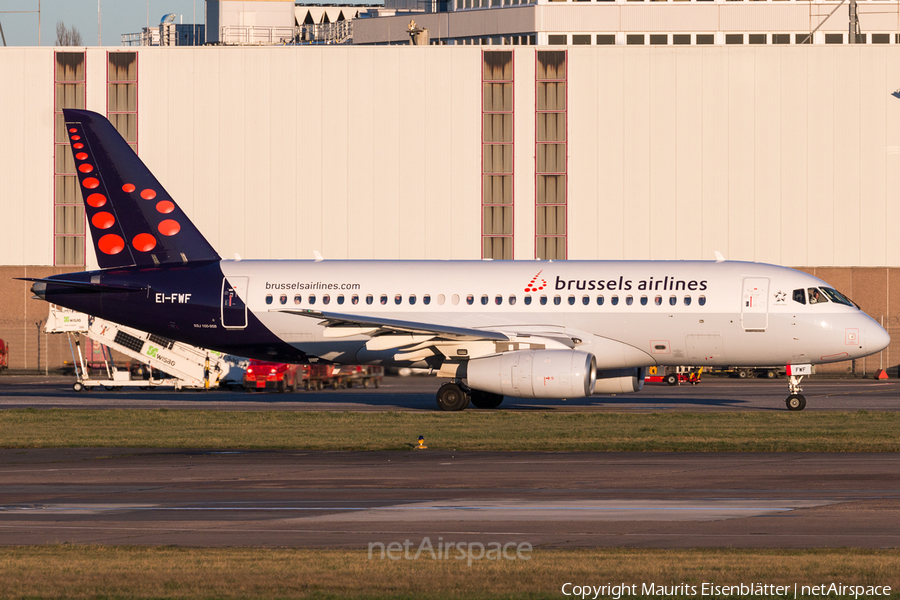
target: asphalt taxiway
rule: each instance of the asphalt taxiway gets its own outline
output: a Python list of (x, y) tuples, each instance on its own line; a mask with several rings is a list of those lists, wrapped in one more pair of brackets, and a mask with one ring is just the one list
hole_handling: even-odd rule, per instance
[[(327, 411), (436, 411), (435, 393), (443, 381), (433, 377), (388, 377), (379, 389), (363, 388), (287, 393), (216, 390), (175, 392), (172, 388), (107, 390), (102, 388), (79, 392), (72, 390), (73, 377), (41, 376), (20, 377), (4, 375), (0, 377), (0, 408), (63, 408), (96, 409), (128, 408), (145, 409), (161, 408), (176, 409)], [(707, 377), (697, 386), (685, 385), (646, 384), (640, 393), (619, 395), (596, 395), (588, 398), (560, 400), (505, 398), (500, 410), (597, 411), (725, 411), (743, 410), (783, 411), (788, 393), (786, 380), (747, 380)], [(900, 411), (900, 380), (813, 378), (803, 381), (803, 393), (807, 400), (807, 411), (832, 410)]]
[(354, 453), (278, 451), (237, 452), (124, 449), (0, 450), (0, 544), (88, 543), (153, 545), (346, 547), (367, 548), (369, 544), (410, 543), (521, 543), (550, 547), (636, 546), (645, 547), (900, 547), (900, 454), (637, 453), (516, 453), (427, 451)]

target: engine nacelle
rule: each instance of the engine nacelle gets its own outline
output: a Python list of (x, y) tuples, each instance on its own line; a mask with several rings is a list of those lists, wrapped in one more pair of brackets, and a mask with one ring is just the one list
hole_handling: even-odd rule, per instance
[(596, 379), (596, 360), (593, 354), (577, 350), (557, 349), (511, 351), (469, 360), (466, 366), (466, 375), (468, 386), (474, 389), (508, 396), (524, 398), (577, 398), (590, 396), (593, 392)]
[(638, 392), (642, 389), (646, 373), (646, 368), (629, 368), (625, 369), (619, 369), (599, 371), (597, 377), (595, 388), (595, 393), (607, 394), (630, 393)]

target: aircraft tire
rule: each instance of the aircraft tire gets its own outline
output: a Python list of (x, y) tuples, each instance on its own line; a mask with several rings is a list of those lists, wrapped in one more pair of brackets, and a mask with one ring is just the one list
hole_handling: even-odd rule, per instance
[(774, 370), (769, 370), (766, 372), (766, 376), (768, 379), (772, 379), (776, 378), (777, 374)]
[(670, 374), (665, 377), (665, 382), (669, 385), (677, 385), (678, 383), (678, 376), (674, 374)]
[(77, 392), (81, 392), (84, 388), (83, 384), (81, 382), (77, 382), (73, 384), (73, 390)]
[(471, 402), (474, 407), (480, 409), (493, 409), (499, 407), (505, 397), (501, 395), (473, 389), (471, 393)]
[(786, 405), (789, 410), (794, 411), (800, 411), (804, 409), (806, 405), (805, 397), (799, 394), (791, 394), (786, 400)]
[(452, 383), (446, 383), (441, 386), (436, 395), (436, 400), (439, 408), (443, 411), (460, 411), (466, 408), (470, 401), (470, 397), (459, 385)]

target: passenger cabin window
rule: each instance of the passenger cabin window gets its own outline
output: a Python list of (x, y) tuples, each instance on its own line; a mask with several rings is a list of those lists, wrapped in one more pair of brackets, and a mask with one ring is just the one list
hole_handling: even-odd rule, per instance
[(482, 305), (486, 305), (489, 303), (489, 299), (487, 295), (482, 295), (480, 300)]
[(301, 304), (302, 300), (302, 298), (299, 294), (294, 296), (294, 304), (298, 305)]
[(414, 305), (416, 303), (417, 299), (415, 295), (410, 295), (409, 298), (409, 303), (410, 305)]
[(669, 297), (669, 303), (671, 306), (675, 306), (677, 303), (677, 297), (673, 295)]
[(501, 295), (496, 295), (495, 298), (495, 304), (499, 306), (500, 305), (502, 305), (503, 299)]
[(546, 295), (542, 295), (540, 298), (540, 304), (542, 305), (546, 305), (547, 303), (547, 297)]
[(337, 302), (340, 306), (341, 305), (344, 303), (344, 295), (338, 295), (337, 298)]
[(368, 295), (367, 295), (365, 300), (367, 305), (372, 305), (374, 301), (374, 297), (370, 294)]
[(423, 304), (428, 305), (430, 304), (431, 299), (430, 295), (427, 294), (423, 296)]
[(473, 305), (474, 303), (474, 297), (472, 294), (468, 294), (466, 298), (466, 303), (469, 305)]
[(271, 294), (267, 294), (269, 295), (266, 295), (266, 303), (267, 305), (271, 305), (273, 301), (273, 297)]
[(524, 298), (524, 301), (525, 305), (530, 305), (532, 301), (532, 299), (530, 295), (526, 295)]
[(357, 305), (359, 302), (359, 296), (355, 294), (351, 297), (351, 302), (353, 305)]
[(597, 304), (598, 306), (602, 306), (604, 303), (604, 296), (602, 295), (598, 295), (597, 298)]
[(555, 295), (553, 299), (554, 305), (560, 305), (561, 303), (561, 298), (559, 295)]
[(327, 295), (327, 294), (322, 297), (323, 304), (327, 304), (326, 305), (330, 303), (330, 295)]
[(316, 296), (314, 295), (309, 295), (308, 300), (308, 304), (315, 304), (316, 300)]
[(698, 299), (698, 305), (703, 306), (706, 304), (706, 300), (705, 296), (699, 296)]
[(808, 300), (810, 305), (828, 302), (828, 300), (822, 292), (817, 288), (808, 288)]
[(380, 304), (382, 305), (386, 305), (388, 301), (388, 299), (387, 295), (384, 295), (384, 294), (380, 296)]
[(646, 306), (648, 304), (648, 300), (647, 296), (641, 296), (640, 301), (640, 302), (642, 306)]
[(582, 299), (582, 304), (586, 306), (589, 305), (590, 301), (590, 297), (586, 295), (584, 295)]
[(511, 305), (515, 305), (517, 301), (517, 299), (515, 295), (510, 295), (508, 299), (508, 303)]
[(394, 300), (396, 305), (400, 305), (402, 301), (402, 297), (400, 294), (396, 294)]
[(611, 297), (611, 304), (614, 306), (618, 305), (619, 299), (617, 295), (615, 295)]
[(570, 295), (568, 298), (568, 304), (570, 305), (574, 305), (575, 303), (575, 297), (574, 295)]
[(684, 305), (686, 306), (690, 306), (692, 300), (691, 297), (686, 295), (685, 297), (684, 295)]
[(629, 306), (633, 304), (633, 296), (629, 295), (627, 296), (626, 297), (626, 305), (630, 305)]
[(279, 299), (279, 300), (282, 305), (287, 304), (287, 296), (286, 294), (282, 294)]

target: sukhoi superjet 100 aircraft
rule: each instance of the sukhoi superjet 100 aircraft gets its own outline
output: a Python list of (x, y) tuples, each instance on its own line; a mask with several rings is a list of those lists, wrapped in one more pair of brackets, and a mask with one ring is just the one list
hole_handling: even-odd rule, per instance
[(440, 409), (495, 408), (505, 396), (557, 399), (640, 391), (646, 368), (653, 366), (787, 366), (791, 377), (787, 408), (800, 411), (805, 405), (799, 380), (813, 365), (860, 358), (884, 349), (890, 341), (886, 331), (828, 283), (802, 272), (774, 265), (729, 261), (496, 261), (307, 260), (223, 260), (104, 116), (81, 110), (63, 111), (100, 270), (60, 275), (34, 281), (32, 291), (41, 299), (166, 338), (237, 355), (288, 362), (364, 363), (433, 369), (450, 380), (436, 394)]

